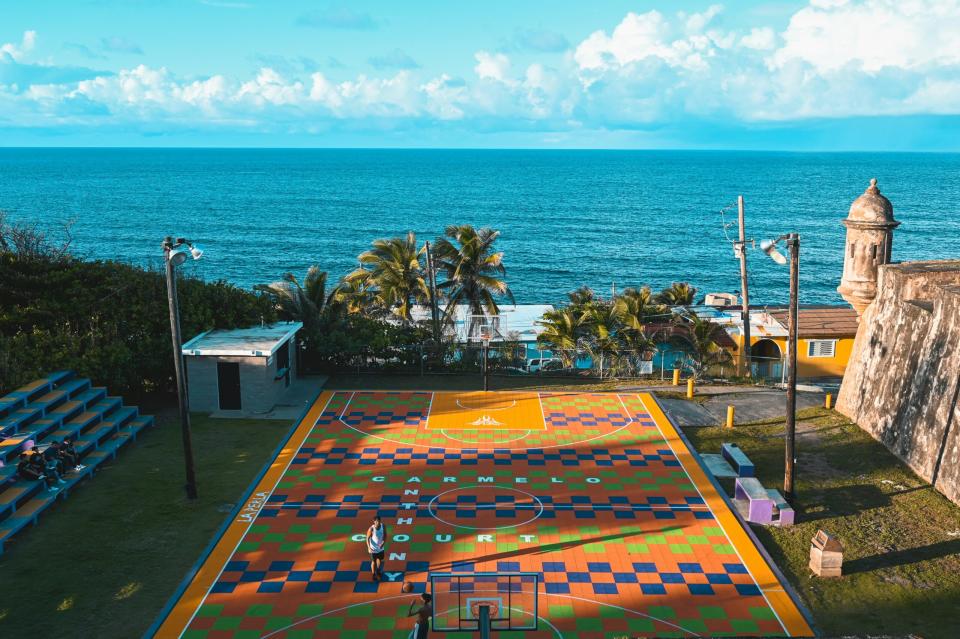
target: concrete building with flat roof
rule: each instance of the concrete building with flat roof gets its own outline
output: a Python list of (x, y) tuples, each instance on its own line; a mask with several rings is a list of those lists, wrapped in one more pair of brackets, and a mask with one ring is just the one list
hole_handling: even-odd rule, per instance
[(245, 414), (269, 412), (283, 399), (297, 373), (296, 333), (304, 326), (299, 322), (280, 322), (262, 326), (229, 330), (217, 329), (200, 334), (183, 345), (186, 367), (189, 402), (191, 410), (206, 412), (237, 411)]

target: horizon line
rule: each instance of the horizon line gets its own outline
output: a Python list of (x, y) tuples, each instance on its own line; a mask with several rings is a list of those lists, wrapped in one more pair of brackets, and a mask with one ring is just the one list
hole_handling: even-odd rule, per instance
[(794, 149), (772, 148), (690, 148), (678, 147), (674, 148), (590, 147), (502, 147), (492, 146), (488, 147), (400, 146), (231, 146), (206, 145), (182, 146), (145, 145), (141, 146), (127, 145), (38, 145), (34, 146), (12, 145), (0, 145), (0, 150), (184, 150), (311, 151), (536, 151), (545, 152), (568, 151), (582, 152), (703, 153), (758, 153), (809, 154), (903, 154), (960, 155), (960, 148), (953, 150), (838, 149)]

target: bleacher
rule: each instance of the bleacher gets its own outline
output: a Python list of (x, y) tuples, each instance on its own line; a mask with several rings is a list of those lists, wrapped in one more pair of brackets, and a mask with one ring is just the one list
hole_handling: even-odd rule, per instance
[[(119, 449), (135, 438), (142, 429), (153, 424), (153, 416), (140, 416), (137, 407), (124, 406), (122, 398), (109, 396), (105, 388), (93, 387), (89, 380), (76, 377), (72, 371), (60, 371), (22, 387), (0, 398), (0, 517), (0, 554), (9, 539), (29, 525), (37, 523), (39, 516), (59, 499), (67, 499), (70, 493), (84, 478), (92, 476), (104, 461), (115, 458)], [(66, 438), (72, 439), (83, 470), (68, 469), (57, 492), (48, 492), (45, 482), (19, 479), (16, 470), (19, 455), (33, 442), (33, 448), (44, 449), (53, 441), (61, 441)]]

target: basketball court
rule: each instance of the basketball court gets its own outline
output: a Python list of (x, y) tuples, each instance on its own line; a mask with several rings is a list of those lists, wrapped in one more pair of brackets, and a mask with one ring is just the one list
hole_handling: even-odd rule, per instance
[[(173, 603), (154, 636), (191, 639), (340, 637), (350, 639), (406, 639), (414, 623), (405, 613), (418, 592), (434, 595), (434, 637), (474, 636), (480, 614), (489, 615), (495, 636), (541, 638), (749, 635), (812, 636), (812, 631), (792, 599), (650, 394), (602, 393), (337, 391), (323, 392)], [(384, 581), (372, 582), (364, 533), (377, 513), (388, 527)], [(413, 594), (401, 592), (403, 582), (413, 583)]]

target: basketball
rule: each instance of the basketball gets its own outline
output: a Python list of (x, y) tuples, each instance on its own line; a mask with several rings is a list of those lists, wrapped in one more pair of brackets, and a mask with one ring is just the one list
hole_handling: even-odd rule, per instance
[(405, 593), (409, 593), (413, 591), (413, 584), (409, 582), (404, 582), (402, 586), (402, 592)]

